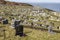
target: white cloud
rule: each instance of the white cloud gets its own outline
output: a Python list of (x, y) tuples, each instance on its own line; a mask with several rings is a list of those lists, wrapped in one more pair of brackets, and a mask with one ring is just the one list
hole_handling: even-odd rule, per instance
[(7, 1), (11, 1), (22, 2), (40, 2), (40, 0), (9, 0)]
[(56, 3), (60, 3), (60, 0), (40, 0), (40, 2), (48, 2), (53, 3), (51, 2)]
[(11, 1), (22, 2), (49, 2), (52, 3), (50, 2), (56, 3), (60, 3), (60, 0), (8, 0)]

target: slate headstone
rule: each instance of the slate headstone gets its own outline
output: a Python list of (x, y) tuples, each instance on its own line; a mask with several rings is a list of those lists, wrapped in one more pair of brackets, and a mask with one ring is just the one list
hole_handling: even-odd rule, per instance
[(3, 22), (3, 24), (8, 24), (8, 20), (6, 19), (4, 19)]
[(16, 33), (16, 35), (23, 36), (23, 25), (18, 25), (15, 27)]
[(16, 26), (20, 24), (20, 20), (15, 20), (14, 25), (15, 26)]

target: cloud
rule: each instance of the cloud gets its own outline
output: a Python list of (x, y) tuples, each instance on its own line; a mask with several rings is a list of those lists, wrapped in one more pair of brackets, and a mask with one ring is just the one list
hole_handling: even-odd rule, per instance
[(60, 0), (8, 0), (10, 1), (21, 2), (33, 2), (37, 3), (38, 2), (44, 2), (53, 3), (51, 2), (56, 3), (60, 3)]
[(40, 2), (40, 0), (7, 0), (10, 1), (21, 2)]
[(41, 0), (39, 1), (44, 2), (48, 2), (53, 3), (51, 2), (56, 3), (60, 3), (60, 0), (43, 0), (45, 1)]

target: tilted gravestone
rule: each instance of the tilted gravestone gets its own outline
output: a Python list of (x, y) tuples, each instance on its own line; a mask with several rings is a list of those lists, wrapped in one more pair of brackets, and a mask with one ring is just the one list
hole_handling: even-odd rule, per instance
[(20, 25), (20, 20), (15, 20), (14, 25), (16, 31), (16, 35), (23, 36), (23, 25)]
[(2, 24), (8, 24), (8, 20), (6, 19), (5, 18), (2, 22), (4, 23)]
[(23, 36), (23, 25), (18, 25), (15, 27), (16, 33), (16, 35)]

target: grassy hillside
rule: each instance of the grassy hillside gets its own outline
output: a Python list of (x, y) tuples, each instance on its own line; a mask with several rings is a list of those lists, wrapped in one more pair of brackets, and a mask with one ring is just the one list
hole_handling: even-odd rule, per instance
[(25, 3), (24, 3), (12, 2), (8, 0), (0, 0), (0, 4), (9, 5), (15, 5), (26, 6), (32, 6), (32, 5)]
[[(6, 35), (5, 40), (60, 40), (60, 33), (57, 33), (51, 34), (46, 31), (38, 30), (33, 29), (29, 28), (24, 28), (24, 34), (28, 35), (24, 37), (16, 36), (15, 35), (15, 30), (11, 28), (8, 26), (8, 25), (3, 28), (6, 30), (5, 35)], [(1, 34), (2, 33), (4, 32), (1, 32), (0, 35), (0, 40), (4, 40), (4, 35), (2, 34), (2, 37)]]
[[(33, 22), (34, 23), (34, 26), (35, 28), (42, 28), (45, 29), (44, 27), (38, 25), (42, 24), (46, 26), (46, 25), (50, 25), (51, 23), (50, 22), (53, 22), (55, 24), (53, 25), (53, 30), (57, 30), (57, 31), (60, 31), (60, 29), (57, 29), (57, 26), (60, 26), (60, 16), (59, 16), (60, 14), (57, 12), (57, 14), (55, 15), (55, 13), (53, 13), (53, 11), (49, 11), (50, 10), (44, 9), (44, 8), (40, 8), (40, 7), (31, 7), (31, 6), (16, 6), (16, 5), (15, 6), (11, 6), (11, 5), (0, 5), (0, 16), (2, 16), (3, 18), (5, 18), (9, 20), (9, 23), (11, 23), (12, 21), (11, 21), (11, 18), (16, 18), (17, 19), (23, 20), (26, 21), (27, 23), (32, 23)], [(28, 36), (25, 36), (25, 37), (15, 36), (15, 29), (12, 28), (10, 27), (11, 26), (10, 24), (4, 25), (2, 23), (0, 24), (0, 28), (2, 28), (6, 30), (5, 34), (6, 34), (5, 40), (60, 40), (60, 33), (55, 32), (55, 33), (52, 34), (48, 33), (48, 31), (45, 30), (41, 30), (39, 29), (39, 30), (38, 29), (35, 29), (34, 28), (32, 29), (32, 28), (29, 28), (31, 25), (27, 24), (28, 26), (27, 26), (28, 28), (25, 27), (25, 24), (23, 24), (24, 25), (24, 33)], [(3, 34), (3, 31), (2, 32), (0, 31), (0, 34), (2, 34), (0, 35), (1, 37), (0, 37), (0, 40), (4, 40), (4, 34)], [(51, 19), (53, 19), (52, 21)], [(59, 21), (57, 21), (58, 19)], [(37, 25), (35, 25), (36, 23)], [(51, 17), (51, 16), (53, 16)], [(46, 29), (48, 29), (46, 28)], [(20, 17), (19, 17), (20, 16)], [(2, 36), (1, 35), (2, 35)]]

